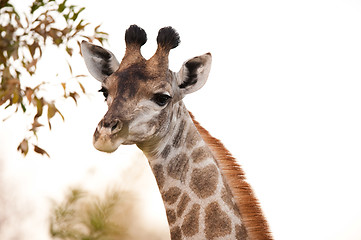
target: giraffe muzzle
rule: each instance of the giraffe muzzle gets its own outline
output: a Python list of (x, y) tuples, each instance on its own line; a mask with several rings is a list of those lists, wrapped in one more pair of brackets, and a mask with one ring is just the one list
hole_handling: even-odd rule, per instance
[(120, 144), (122, 144), (123, 140), (122, 136), (124, 131), (124, 125), (122, 121), (118, 119), (104, 120), (104, 119), (99, 122), (99, 123), (94, 133), (93, 138), (93, 144), (96, 149), (100, 151), (107, 152), (112, 152), (116, 150)]

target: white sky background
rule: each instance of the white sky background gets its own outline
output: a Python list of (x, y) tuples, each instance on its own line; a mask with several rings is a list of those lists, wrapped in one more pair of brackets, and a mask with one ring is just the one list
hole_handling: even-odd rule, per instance
[[(214, 57), (210, 77), (204, 88), (186, 98), (186, 104), (200, 122), (216, 137), (220, 139), (240, 162), (261, 203), (275, 238), (280, 240), (299, 239), (361, 239), (361, 58), (361, 2), (355, 0), (247, 1), (106, 1), (72, 1), (87, 8), (82, 15), (94, 24), (103, 23), (102, 29), (110, 34), (108, 46), (120, 60), (124, 52), (124, 31), (132, 24), (137, 24), (146, 30), (149, 40), (142, 49), (144, 57), (151, 57), (156, 48), (155, 40), (159, 28), (170, 25), (177, 29), (181, 38), (181, 44), (170, 53), (170, 68), (177, 72), (184, 60), (210, 51)], [(138, 151), (135, 147), (124, 146), (111, 155), (98, 152), (92, 147), (92, 134), (106, 110), (102, 95), (96, 92), (101, 85), (89, 76), (86, 88), (94, 97), (81, 99), (78, 107), (67, 103), (64, 112), (66, 123), (53, 124), (53, 129), (50, 134), (44, 133), (40, 143), (52, 156), (52, 160), (44, 160), (32, 155), (31, 159), (19, 160), (19, 155), (14, 153), (22, 132), (14, 122), (0, 123), (0, 156), (6, 160), (7, 175), (15, 183), (19, 181), (23, 189), (34, 195), (60, 197), (65, 185), (86, 178), (89, 185), (102, 185), (88, 175), (87, 168), (97, 169), (97, 176), (106, 179), (116, 178), (120, 166), (127, 165)], [(52, 74), (68, 66), (59, 66), (60, 57), (49, 54), (43, 60), (43, 75)], [(80, 56), (73, 66), (74, 71), (83, 74), (87, 72)]]

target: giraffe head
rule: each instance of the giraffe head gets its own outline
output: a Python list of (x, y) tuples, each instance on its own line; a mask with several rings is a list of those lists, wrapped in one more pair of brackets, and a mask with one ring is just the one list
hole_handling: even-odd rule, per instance
[(210, 53), (195, 57), (185, 62), (177, 73), (170, 71), (168, 67), (168, 57), (170, 50), (178, 46), (180, 42), (178, 33), (172, 27), (166, 27), (159, 30), (157, 38), (158, 47), (155, 54), (148, 61), (141, 55), (140, 48), (146, 43), (147, 39), (145, 31), (136, 25), (132, 25), (125, 32), (126, 51), (120, 65), (113, 53), (99, 46), (83, 41), (81, 45), (81, 50), (87, 67), (92, 76), (102, 83), (101, 91), (104, 95), (109, 109), (96, 128), (93, 138), (93, 143), (96, 149), (107, 152), (113, 152), (122, 144), (130, 144), (151, 145), (156, 143), (166, 135), (173, 117), (173, 106), (182, 100), (184, 96), (201, 88), (206, 82), (210, 69), (212, 57)]

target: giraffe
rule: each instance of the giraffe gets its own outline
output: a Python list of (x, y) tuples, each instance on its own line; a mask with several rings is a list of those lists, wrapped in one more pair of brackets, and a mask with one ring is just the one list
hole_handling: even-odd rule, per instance
[(146, 32), (136, 25), (131, 25), (125, 32), (126, 51), (120, 64), (113, 53), (101, 47), (85, 41), (81, 42), (81, 50), (87, 67), (92, 76), (101, 82), (102, 86), (100, 90), (106, 99), (108, 110), (96, 128), (93, 138), (93, 143), (96, 149), (106, 152), (113, 152), (121, 145), (136, 144), (144, 153), (155, 176), (164, 204), (172, 240), (195, 239), (272, 239), (268, 225), (250, 186), (246, 181), (242, 170), (230, 153), (219, 140), (211, 136), (194, 118), (186, 108), (182, 100), (187, 95), (200, 89), (206, 83), (210, 70), (212, 58), (210, 53), (188, 59), (176, 73), (168, 69), (168, 57), (170, 50), (178, 46), (180, 42), (179, 34), (171, 27), (165, 27), (159, 30), (157, 38), (157, 51), (148, 61), (142, 56), (140, 50), (147, 40)]

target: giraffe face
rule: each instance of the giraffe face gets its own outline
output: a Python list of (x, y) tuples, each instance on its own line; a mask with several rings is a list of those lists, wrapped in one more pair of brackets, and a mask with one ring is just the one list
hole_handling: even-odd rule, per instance
[(171, 71), (155, 76), (148, 72), (145, 65), (137, 64), (123, 70), (117, 71), (104, 80), (101, 90), (105, 97), (108, 106), (108, 110), (99, 124), (94, 134), (94, 146), (99, 150), (109, 152), (116, 150), (120, 144), (136, 144), (146, 142), (156, 141), (164, 135), (169, 125), (171, 109), (179, 94), (173, 88), (171, 82), (174, 75)]
[(196, 91), (204, 85), (210, 69), (211, 57), (210, 53), (187, 60), (177, 74), (168, 69), (168, 53), (170, 49), (179, 43), (179, 35), (171, 28), (165, 28), (166, 32), (159, 31), (158, 38), (158, 50), (151, 59), (146, 60), (141, 56), (139, 43), (145, 43), (145, 31), (134, 25), (126, 31), (126, 39), (127, 47), (125, 56), (120, 64), (111, 52), (103, 48), (86, 42), (82, 43), (82, 53), (89, 71), (94, 77), (102, 83), (101, 91), (106, 99), (108, 110), (96, 128), (93, 139), (93, 143), (96, 149), (107, 152), (113, 152), (122, 144), (154, 144), (167, 134), (172, 118), (172, 107), (187, 94)]

